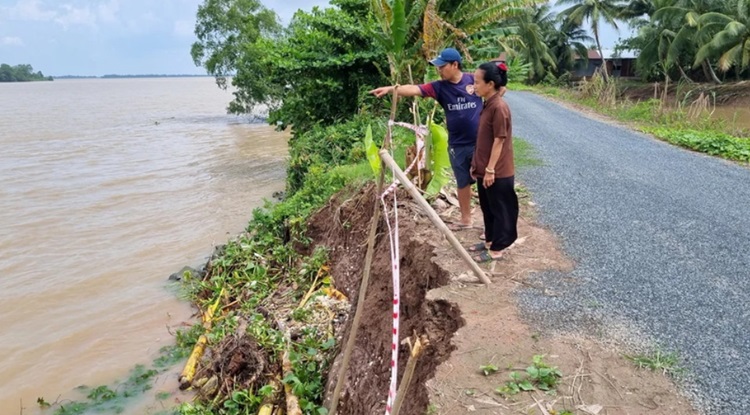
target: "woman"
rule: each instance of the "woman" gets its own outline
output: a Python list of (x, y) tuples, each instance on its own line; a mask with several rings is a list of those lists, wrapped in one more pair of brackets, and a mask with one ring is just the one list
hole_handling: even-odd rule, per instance
[(488, 62), (479, 66), (474, 75), (474, 92), (485, 100), (480, 117), (475, 151), (472, 161), (471, 174), (477, 179), (479, 198), (485, 226), (485, 242), (469, 248), (479, 254), (473, 258), (478, 262), (486, 262), (502, 258), (504, 252), (517, 238), (518, 200), (514, 188), (514, 169), (511, 114), (508, 105), (497, 92), (507, 84), (507, 66), (503, 63)]

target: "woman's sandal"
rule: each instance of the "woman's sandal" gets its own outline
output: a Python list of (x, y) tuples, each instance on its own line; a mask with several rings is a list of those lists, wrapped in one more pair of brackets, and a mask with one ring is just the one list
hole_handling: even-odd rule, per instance
[(481, 242), (467, 248), (468, 253), (469, 252), (479, 252), (486, 251), (487, 249), (486, 244), (482, 242)]
[(501, 255), (497, 257), (493, 257), (489, 252), (490, 251), (482, 251), (479, 255), (473, 256), (474, 261), (478, 263), (484, 263), (493, 261), (497, 261), (503, 259), (503, 255), (501, 253)]

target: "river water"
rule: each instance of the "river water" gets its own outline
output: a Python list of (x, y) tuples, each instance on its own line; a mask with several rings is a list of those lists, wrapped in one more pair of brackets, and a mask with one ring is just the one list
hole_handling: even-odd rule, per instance
[[(98, 385), (125, 378), (136, 363), (150, 364), (162, 346), (173, 343), (169, 330), (192, 320), (190, 306), (177, 298), (166, 277), (183, 266), (203, 263), (214, 247), (244, 229), (252, 210), (284, 186), (287, 137), (264, 124), (224, 113), (232, 94), (217, 88), (211, 78), (167, 78), (163, 79), (114, 79), (58, 80), (51, 82), (0, 84), (0, 414), (41, 414), (35, 400), (43, 396), (49, 402), (75, 396), (73, 389), (81, 384)], [(124, 413), (142, 413), (131, 408)]]

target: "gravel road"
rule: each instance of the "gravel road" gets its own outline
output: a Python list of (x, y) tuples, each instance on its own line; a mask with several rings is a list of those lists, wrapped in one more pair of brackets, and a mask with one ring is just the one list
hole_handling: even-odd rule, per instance
[(510, 92), (506, 97), (512, 111), (514, 135), (530, 141), (544, 166), (519, 169), (516, 176), (531, 190), (539, 211), (539, 221), (558, 235), (565, 251), (577, 264), (571, 274), (545, 273), (531, 277), (559, 295), (553, 296), (529, 289), (519, 293), (520, 308), (527, 318), (547, 329), (581, 331), (627, 343), (632, 347), (653, 347), (678, 354), (687, 373), (684, 387), (698, 408), (710, 414), (733, 414), (750, 412), (750, 211), (750, 169), (723, 160), (683, 150), (625, 128), (592, 119), (528, 92)]

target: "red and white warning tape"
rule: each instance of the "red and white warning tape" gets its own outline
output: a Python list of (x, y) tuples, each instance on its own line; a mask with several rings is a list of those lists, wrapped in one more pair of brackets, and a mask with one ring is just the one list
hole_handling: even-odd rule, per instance
[[(394, 182), (386, 189), (380, 197), (384, 212), (384, 217), (388, 228), (391, 254), (393, 289), (393, 300), (392, 317), (393, 321), (391, 351), (391, 377), (385, 414), (390, 415), (396, 398), (397, 390), (399, 344), (400, 302), (400, 273), (399, 226), (396, 190), (400, 182), (394, 178)], [(407, 128), (415, 132), (417, 147), (417, 156), (404, 172), (410, 172), (418, 162), (420, 169), (424, 167), (424, 137), (428, 132), (426, 127), (391, 121), (388, 124), (389, 133), (392, 133), (391, 126), (396, 125)], [(391, 194), (393, 201), (394, 223), (392, 227), (387, 206), (386, 199)]]
[(386, 415), (390, 415), (396, 397), (397, 387), (399, 343), (400, 300), (400, 275), (399, 228), (396, 192), (392, 192), (394, 219), (394, 225), (392, 228), (387, 207), (386, 198), (387, 194), (385, 193), (381, 196), (381, 200), (384, 211), (384, 215), (389, 232), (390, 247), (392, 264), (393, 298), (392, 316), (393, 320), (391, 352), (391, 377), (387, 403), (386, 408)]
[[(399, 232), (398, 215), (396, 189), (399, 183), (395, 178), (393, 173), (394, 181), (385, 191), (380, 197), (384, 212), (384, 216), (389, 232), (389, 237), (392, 268), (393, 297), (392, 318), (393, 322), (392, 329), (391, 358), (391, 376), (385, 414), (390, 415), (396, 398), (398, 369), (399, 337), (400, 305), (400, 275), (399, 260), (400, 256), (399, 249)], [(394, 222), (394, 226), (391, 225), (386, 200), (387, 195), (392, 195), (393, 200)], [(391, 120), (388, 125), (389, 133), (392, 136), (391, 126), (395, 123)], [(420, 158), (416, 156), (415, 161)]]

